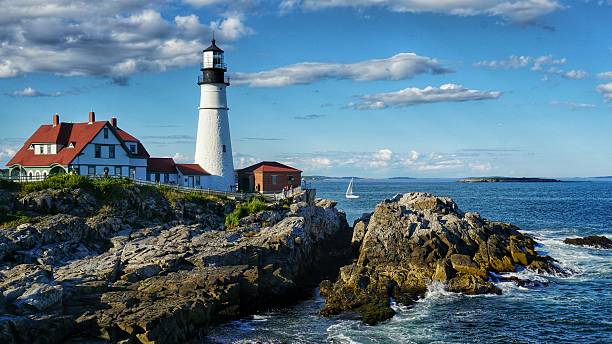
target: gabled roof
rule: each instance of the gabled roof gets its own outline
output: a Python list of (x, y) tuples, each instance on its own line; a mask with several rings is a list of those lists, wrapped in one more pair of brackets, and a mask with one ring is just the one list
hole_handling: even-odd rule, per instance
[[(116, 135), (126, 150), (129, 152), (124, 144), (121, 132), (135, 139), (135, 138), (124, 131), (114, 127), (107, 121), (97, 121), (90, 124), (86, 122), (80, 123), (60, 123), (56, 126), (50, 125), (41, 125), (32, 135), (15, 155), (6, 165), (11, 166), (17, 164), (24, 166), (49, 166), (54, 164), (67, 165), (74, 160), (87, 144), (91, 142), (100, 131), (107, 125)], [(44, 154), (36, 155), (33, 150), (28, 149), (33, 143), (52, 143), (62, 145), (56, 154)], [(137, 139), (138, 145), (138, 154), (130, 154), (134, 157), (146, 158), (150, 156)], [(69, 148), (70, 143), (73, 143), (74, 148)]]
[(248, 167), (238, 170), (241, 172), (302, 172), (302, 171), (281, 163), (272, 161), (263, 161)]
[(147, 161), (147, 172), (152, 173), (168, 173), (175, 174), (177, 173), (176, 166), (175, 162), (174, 162), (173, 158), (149, 158)]
[(176, 168), (184, 175), (210, 175), (210, 173), (209, 173), (203, 169), (200, 165), (196, 164), (176, 164)]

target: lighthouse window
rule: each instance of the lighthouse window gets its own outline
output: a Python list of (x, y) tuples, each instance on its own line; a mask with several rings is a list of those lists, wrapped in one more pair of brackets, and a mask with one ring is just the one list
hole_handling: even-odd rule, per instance
[(222, 145), (222, 150), (225, 154), (226, 150), (226, 145)]

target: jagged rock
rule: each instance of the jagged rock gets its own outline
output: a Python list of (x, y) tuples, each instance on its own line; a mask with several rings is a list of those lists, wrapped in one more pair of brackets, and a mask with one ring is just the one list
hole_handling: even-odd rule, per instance
[(0, 231), (0, 312), (7, 314), (0, 317), (0, 343), (58, 343), (70, 340), (81, 342), (100, 340), (107, 342), (179, 343), (196, 338), (212, 323), (241, 316), (250, 312), (295, 300), (326, 278), (334, 278), (339, 268), (351, 260), (351, 232), (344, 213), (335, 208), (335, 202), (318, 200), (319, 206), (305, 202), (291, 205), (292, 212), (279, 206), (241, 219), (240, 226), (230, 231), (223, 230), (223, 213), (233, 209), (228, 203), (180, 200), (166, 202), (150, 189), (129, 188), (121, 199), (102, 204), (94, 198), (84, 200), (85, 206), (73, 205), (81, 210), (67, 211), (66, 207), (83, 198), (83, 191), (59, 190), (34, 193), (22, 198), (22, 203), (39, 216), (36, 222)]
[(605, 249), (612, 249), (612, 240), (604, 236), (587, 236), (583, 238), (565, 238), (564, 243), (572, 245), (584, 246), (588, 246)]
[(355, 220), (353, 226), (353, 234), (352, 238), (351, 243), (354, 249), (358, 250), (364, 238), (371, 214), (367, 213), (362, 215), (359, 219)]
[(549, 257), (539, 256), (534, 249), (535, 242), (531, 238), (520, 233), (516, 226), (482, 219), (478, 213), (463, 213), (452, 199), (423, 193), (408, 193), (396, 196), (379, 204), (367, 220), (357, 220), (356, 226), (365, 226), (365, 234), (354, 232), (354, 241), (361, 242), (357, 260), (352, 264), (341, 268), (340, 276), (334, 283), (327, 281), (321, 284), (321, 295), (326, 298), (322, 315), (334, 315), (346, 312), (356, 312), (363, 321), (370, 324), (390, 318), (393, 314), (390, 304), (391, 298), (407, 305), (425, 293), (429, 284), (434, 281), (443, 282), (448, 290), (468, 294), (501, 293), (488, 276), (492, 273), (513, 272), (516, 265), (536, 270), (560, 273), (565, 272)]

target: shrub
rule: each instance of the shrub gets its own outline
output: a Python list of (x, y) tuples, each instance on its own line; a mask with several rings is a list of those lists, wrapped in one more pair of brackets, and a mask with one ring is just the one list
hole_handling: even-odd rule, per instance
[(90, 191), (99, 199), (116, 199), (121, 198), (124, 194), (125, 189), (133, 186), (132, 180), (125, 178), (110, 178), (92, 179), (86, 176), (67, 174), (63, 174), (53, 176), (41, 181), (25, 183), (21, 184), (21, 191), (26, 193), (49, 189), (74, 189), (79, 188)]
[(21, 184), (21, 191), (28, 193), (38, 191), (49, 189), (80, 188), (92, 190), (92, 184), (90, 179), (85, 176), (63, 174), (50, 177), (41, 181), (31, 182)]
[(0, 229), (5, 229), (18, 226), (24, 223), (30, 222), (34, 222), (35, 218), (26, 215), (21, 212), (15, 213), (0, 213)]
[(269, 205), (265, 202), (265, 198), (261, 196), (255, 196), (244, 203), (238, 204), (232, 212), (226, 216), (225, 223), (225, 227), (232, 228), (237, 227), (240, 219), (249, 215), (268, 209)]
[(0, 178), (0, 189), (9, 190), (13, 191), (14, 190), (18, 190), (20, 185), (10, 180), (2, 178)]

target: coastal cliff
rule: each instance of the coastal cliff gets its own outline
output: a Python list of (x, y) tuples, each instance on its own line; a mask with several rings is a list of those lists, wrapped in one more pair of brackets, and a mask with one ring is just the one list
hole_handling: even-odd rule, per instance
[[(492, 282), (505, 279), (500, 274), (526, 268), (541, 272), (560, 274), (566, 273), (551, 257), (539, 255), (534, 248), (536, 244), (533, 239), (523, 234), (513, 225), (490, 221), (473, 212), (463, 213), (450, 198), (438, 197), (424, 193), (407, 193), (378, 204), (374, 212), (366, 215), (355, 222), (352, 244), (358, 248), (357, 259), (351, 264), (341, 268), (340, 275), (335, 282), (325, 281), (321, 283), (321, 295), (326, 299), (322, 315), (352, 313), (370, 325), (388, 319), (395, 314), (390, 306), (392, 299), (407, 306), (426, 293), (429, 283), (440, 282), (450, 291), (467, 294), (500, 294), (501, 290)], [(530, 282), (515, 280), (522, 285)]]
[(0, 206), (3, 216), (0, 234), (0, 343), (51, 343), (101, 340), (106, 342), (179, 343), (204, 335), (209, 325), (298, 299), (324, 278), (335, 278), (339, 267), (350, 262), (351, 231), (342, 212), (335, 208), (335, 202), (320, 199), (311, 205), (297, 198), (292, 202), (270, 205), (225, 227), (226, 218), (237, 206), (234, 201), (195, 194), (182, 194), (163, 188), (135, 186), (126, 181), (124, 185), (100, 185), (82, 181), (19, 191), (13, 184), (0, 189)]

